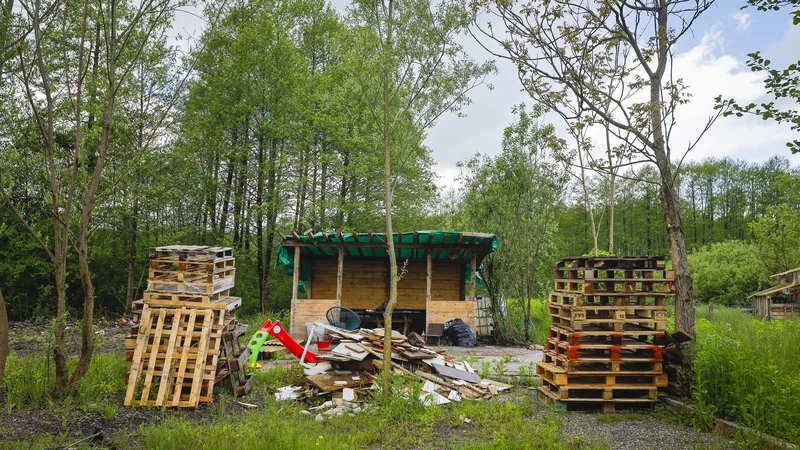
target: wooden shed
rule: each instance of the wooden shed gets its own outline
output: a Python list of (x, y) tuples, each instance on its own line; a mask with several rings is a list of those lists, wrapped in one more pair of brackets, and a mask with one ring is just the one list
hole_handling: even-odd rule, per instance
[(777, 319), (788, 317), (800, 316), (800, 267), (781, 273), (770, 276), (773, 279), (777, 279), (780, 284), (761, 291), (751, 295), (753, 314), (771, 319)]
[[(326, 313), (332, 306), (343, 306), (358, 312), (366, 326), (382, 326), (382, 312), (388, 299), (389, 289), (389, 261), (386, 244), (388, 236), (381, 233), (310, 233), (303, 234), (292, 233), (283, 237), (277, 263), (284, 265), (293, 278), (290, 334), (297, 339), (307, 338), (306, 322), (326, 321)], [(400, 331), (422, 333), (431, 324), (443, 324), (452, 319), (459, 318), (476, 330), (478, 310), (475, 293), (477, 277), (475, 271), (482, 259), (500, 245), (493, 234), (463, 232), (417, 231), (393, 234), (398, 271), (402, 276), (398, 284), (398, 299), (393, 317), (393, 326)]]

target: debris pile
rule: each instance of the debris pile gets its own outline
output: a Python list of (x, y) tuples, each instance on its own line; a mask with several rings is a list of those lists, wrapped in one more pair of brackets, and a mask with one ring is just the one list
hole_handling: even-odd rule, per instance
[(235, 309), (241, 305), (241, 298), (230, 296), (230, 289), (234, 286), (235, 262), (230, 248), (199, 246), (168, 246), (151, 248), (148, 286), (143, 299), (134, 302), (134, 322), (138, 322), (126, 340), (126, 354), (132, 368), (127, 375), (126, 406), (163, 406), (196, 407), (202, 402), (212, 402), (214, 386), (229, 381), (236, 396), (249, 392), (254, 377), (246, 373), (245, 364), (250, 352), (239, 342), (244, 330), (238, 327), (235, 318)]
[(577, 257), (563, 259), (555, 265), (555, 290), (550, 294), (549, 311), (553, 321), (542, 362), (537, 364), (537, 373), (542, 379), (538, 397), (560, 411), (601, 409), (609, 412), (641, 406), (648, 406), (657, 400), (658, 387), (667, 387), (668, 377), (663, 371), (666, 312), (666, 299), (674, 293), (674, 272), (666, 270), (664, 257)]
[[(306, 361), (315, 361), (315, 364), (304, 364), (306, 387), (287, 386), (275, 393), (277, 399), (294, 399), (318, 395), (331, 395), (330, 404), (326, 403), (321, 406), (335, 406), (333, 415), (357, 412), (355, 401), (359, 392), (363, 394), (374, 391), (372, 384), (377, 378), (375, 370), (384, 368), (384, 328), (350, 331), (341, 329), (318, 322), (314, 326), (324, 328), (331, 342), (329, 351), (304, 357)], [(423, 383), (420, 399), (426, 405), (441, 404), (468, 399), (490, 398), (502, 391), (509, 389), (510, 385), (496, 381), (481, 378), (467, 361), (458, 362), (443, 350), (420, 345), (412, 345), (407, 336), (393, 330), (391, 365), (395, 373), (417, 378)]]

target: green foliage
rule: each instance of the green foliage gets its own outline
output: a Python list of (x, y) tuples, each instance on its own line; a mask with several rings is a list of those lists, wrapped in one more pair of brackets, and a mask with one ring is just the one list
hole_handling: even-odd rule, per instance
[(727, 241), (712, 244), (690, 254), (688, 258), (696, 295), (699, 300), (727, 304), (745, 304), (748, 296), (768, 286), (770, 274), (758, 256), (758, 250), (754, 245), (739, 241)]
[(800, 247), (795, 244), (800, 241), (800, 218), (796, 208), (783, 204), (770, 209), (770, 214), (750, 224), (750, 228), (754, 236), (755, 244), (758, 249), (762, 263), (773, 273), (779, 273), (800, 266)]
[[(491, 310), (496, 338), (502, 341), (511, 339), (530, 340), (530, 326), (535, 300), (548, 292), (552, 264), (556, 257), (557, 248), (553, 238), (558, 228), (555, 218), (555, 211), (560, 201), (567, 174), (562, 155), (551, 147), (554, 136), (553, 125), (541, 125), (537, 121), (543, 111), (538, 107), (529, 112), (523, 105), (514, 108), (515, 122), (505, 129), (502, 145), (503, 152), (495, 158), (479, 155), (460, 163), (465, 190), (458, 222), (463, 229), (478, 229), (495, 233), (501, 243), (506, 243), (484, 260), (481, 272), (492, 300)], [(513, 313), (508, 315), (502, 299), (506, 297), (516, 299), (523, 316), (521, 324), (513, 319)]]
[[(716, 415), (796, 443), (800, 443), (800, 361), (797, 357), (797, 343), (800, 338), (800, 320), (787, 320), (766, 322), (735, 309), (721, 307), (714, 310), (714, 322), (699, 318), (697, 325), (697, 341), (691, 354), (693, 377), (691, 395), (693, 404), (699, 407), (698, 422), (702, 425), (708, 425), (711, 416)], [(698, 309), (698, 317), (703, 317), (702, 309)]]
[[(20, 356), (13, 352), (8, 357), (3, 386), (5, 396), (4, 405), (8, 408), (43, 407), (53, 403), (52, 393), (55, 386), (55, 369), (51, 355), (36, 353)], [(94, 355), (86, 375), (78, 382), (75, 395), (67, 401), (75, 405), (106, 405), (119, 403), (119, 396), (125, 389), (125, 374), (130, 368), (123, 351), (118, 353), (99, 353)], [(77, 357), (69, 361), (70, 371), (77, 364)]]

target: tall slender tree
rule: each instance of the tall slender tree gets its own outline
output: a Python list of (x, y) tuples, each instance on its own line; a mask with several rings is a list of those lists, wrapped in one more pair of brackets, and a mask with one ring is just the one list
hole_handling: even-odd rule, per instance
[[(614, 138), (625, 142), (637, 158), (652, 163), (659, 172), (659, 196), (666, 224), (672, 262), (676, 275), (676, 328), (694, 336), (694, 297), (676, 187), (678, 169), (685, 155), (696, 145), (699, 137), (675, 158), (669, 138), (676, 121), (675, 112), (678, 106), (688, 102), (688, 91), (680, 78), (673, 78), (672, 59), (674, 46), (691, 28), (697, 18), (713, 4), (714, 0), (653, 0), (632, 2), (580, 0), (532, 0), (521, 4), (486, 0), (477, 3), (502, 22), (502, 32), (496, 35), (491, 27), (481, 27), (483, 38), (500, 44), (502, 49), (493, 53), (516, 63), (523, 87), (535, 100), (557, 111), (577, 103), (576, 112), (593, 114), (607, 124)], [(627, 78), (615, 89), (609, 89), (610, 80), (620, 79), (614, 59), (616, 45), (628, 48), (634, 63), (626, 68)], [(647, 94), (645, 102), (629, 96), (631, 88)], [(700, 135), (704, 134), (723, 111), (717, 111), (707, 122)]]
[(397, 301), (398, 271), (393, 239), (392, 215), (393, 211), (393, 190), (404, 169), (403, 161), (421, 147), (426, 132), (443, 113), (457, 111), (469, 102), (468, 92), (482, 83), (486, 75), (495, 69), (491, 63), (476, 64), (466, 53), (456, 37), (464, 33), (469, 25), (470, 15), (461, 2), (452, 0), (433, 2), (429, 0), (411, 0), (399, 2), (392, 0), (356, 0), (350, 12), (350, 21), (359, 31), (357, 49), (363, 56), (357, 69), (365, 94), (365, 101), (380, 105), (377, 123), (381, 123), (375, 141), (384, 156), (384, 201), (387, 251), (390, 259), (389, 293), (384, 316), (385, 333), (384, 370), (386, 393), (390, 394), (388, 381), (391, 375), (391, 352), (392, 314)]

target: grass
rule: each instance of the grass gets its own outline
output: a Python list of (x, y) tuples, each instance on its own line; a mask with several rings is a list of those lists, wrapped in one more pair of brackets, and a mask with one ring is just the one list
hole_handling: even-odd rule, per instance
[[(47, 406), (53, 404), (52, 394), (55, 386), (55, 370), (50, 355), (32, 354), (23, 357), (11, 352), (8, 358), (4, 382), (4, 404), (8, 409), (27, 407)], [(124, 353), (99, 353), (94, 355), (86, 375), (78, 382), (75, 395), (66, 401), (82, 404), (103, 404), (108, 402), (118, 393), (125, 389), (124, 377), (129, 368)], [(70, 372), (77, 363), (77, 357), (69, 361)]]
[(707, 306), (698, 306), (697, 315), (697, 341), (690, 354), (693, 363), (692, 374), (691, 401), (698, 411), (695, 421), (701, 425), (708, 425), (712, 416), (719, 416), (800, 445), (800, 343), (800, 320), (794, 319), (786, 320), (764, 321), (734, 308), (715, 306), (713, 323), (708, 320)]
[[(276, 402), (269, 396), (259, 408), (242, 419), (222, 416), (214, 420), (197, 423), (186, 419), (168, 419), (157, 425), (141, 432), (145, 448), (174, 449), (197, 447), (226, 449), (231, 448), (314, 448), (337, 449), (366, 448), (420, 448), (424, 447), (447, 448), (501, 449), (511, 448), (560, 449), (605, 448), (605, 443), (571, 440), (561, 434), (561, 421), (554, 416), (536, 417), (533, 397), (521, 396), (514, 401), (466, 401), (438, 407), (425, 407), (412, 394), (409, 401), (397, 396), (387, 399), (377, 396), (368, 411), (351, 416), (334, 417), (321, 421), (302, 413), (303, 404), (295, 402)], [(408, 387), (404, 381), (396, 379), (394, 389)], [(285, 371), (276, 378), (285, 381), (287, 375)]]

